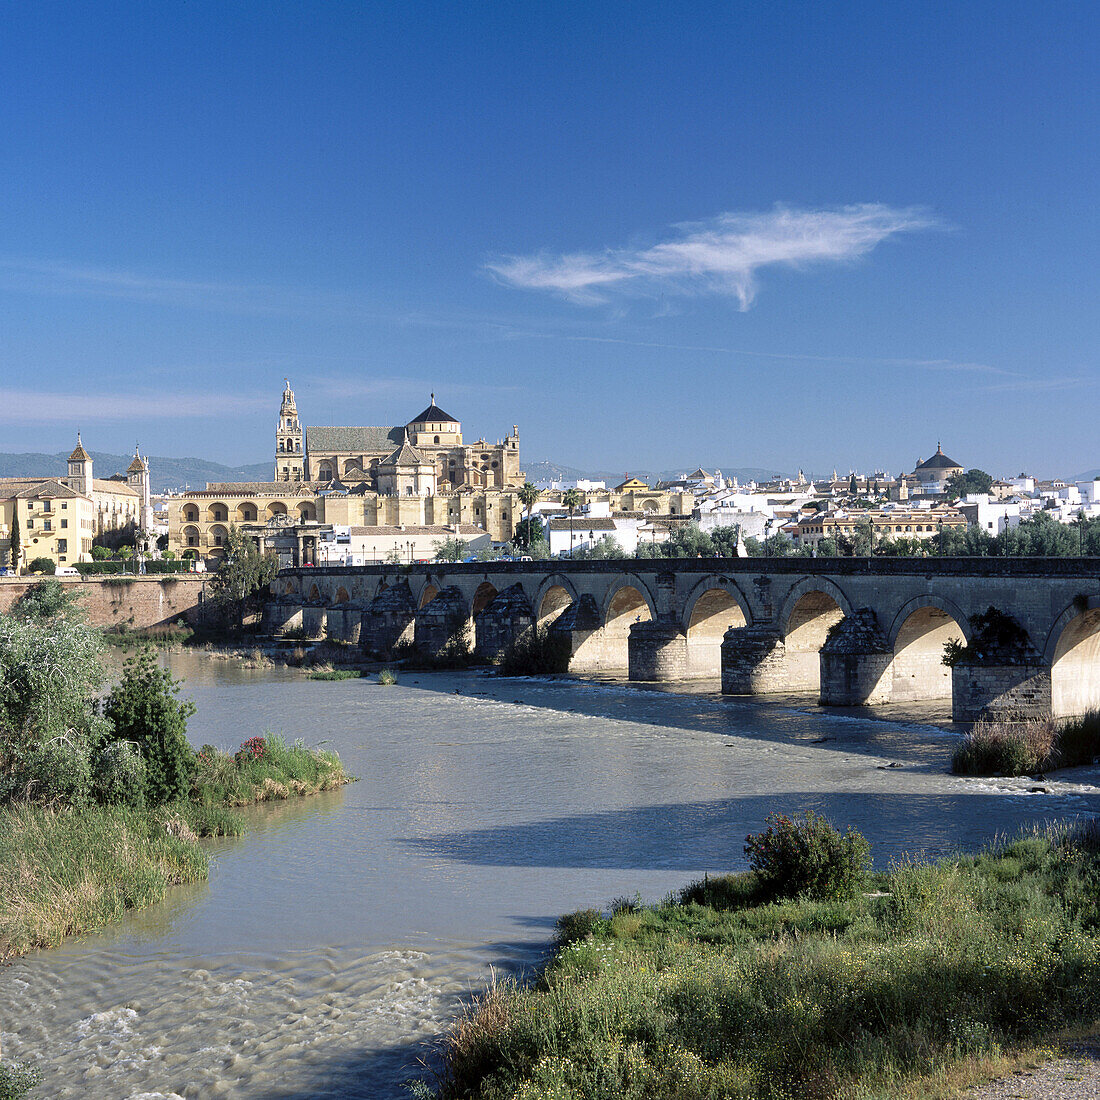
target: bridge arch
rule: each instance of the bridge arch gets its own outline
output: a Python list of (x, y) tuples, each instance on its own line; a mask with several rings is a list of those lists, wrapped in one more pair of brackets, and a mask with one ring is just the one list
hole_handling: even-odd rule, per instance
[(935, 595), (925, 594), (909, 600), (899, 609), (890, 626), (887, 637), (892, 650), (890, 698), (894, 701), (950, 698), (952, 693), (951, 669), (943, 664), (944, 647), (951, 638), (969, 641), (970, 631), (967, 617), (953, 601)]
[(487, 580), (479, 584), (473, 595), (471, 606), (471, 617), (476, 616), (487, 607), (498, 594), (497, 588)]
[[(642, 622), (656, 618), (656, 609), (653, 597), (644, 581), (634, 574), (619, 574), (609, 585), (601, 607), (601, 620), (604, 630), (627, 615), (631, 616), (631, 622), (638, 621), (639, 614)], [(629, 626), (623, 627), (620, 622), (618, 629), (628, 630)], [(641, 615), (641, 609), (644, 605), (645, 613)]]
[(349, 594), (345, 588), (342, 585), (337, 587), (333, 600), (334, 604), (340, 604), (347, 603), (351, 600)]
[(693, 677), (717, 677), (721, 675), (721, 647), (726, 631), (732, 627), (742, 627), (752, 624), (751, 610), (746, 599), (736, 584), (724, 577), (712, 576), (703, 579), (688, 593), (681, 619), (681, 628), (686, 638), (687, 650), (687, 674)]
[(310, 602), (316, 602), (320, 601), (321, 597), (318, 585), (314, 582), (311, 586), (308, 598)]
[(601, 627), (596, 636), (587, 645), (596, 647), (597, 667), (612, 668), (627, 668), (629, 664), (628, 640), (631, 627), (638, 622), (650, 621), (656, 618), (654, 602), (647, 586), (636, 576), (628, 574), (616, 577), (607, 591), (601, 613)]
[(430, 582), (427, 582), (421, 590), (417, 603), (417, 608), (423, 608), (433, 601), (439, 592), (438, 587)]
[(1100, 599), (1093, 597), (1078, 600), (1063, 610), (1054, 623), (1049, 633), (1044, 651), (1044, 659), (1050, 665), (1052, 714), (1055, 718), (1080, 716), (1090, 710), (1100, 709)]
[(549, 626), (577, 600), (578, 596), (573, 582), (566, 576), (559, 574), (552, 574), (543, 580), (537, 589), (535, 599), (532, 604), (535, 611), (536, 623), (543, 628)]
[(820, 691), (820, 652), (831, 627), (852, 612), (852, 605), (845, 593), (833, 582), (824, 577), (802, 578), (791, 588), (782, 607), (778, 620), (786, 657), (785, 688), (791, 691)]

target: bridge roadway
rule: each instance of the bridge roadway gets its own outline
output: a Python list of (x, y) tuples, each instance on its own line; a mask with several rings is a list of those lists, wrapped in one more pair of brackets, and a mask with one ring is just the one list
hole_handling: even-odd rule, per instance
[[(568, 635), (571, 671), (627, 670), (631, 680), (666, 681), (720, 677), (726, 694), (814, 691), (825, 704), (854, 705), (950, 697), (956, 721), (1001, 714), (1072, 716), (1100, 706), (1100, 558), (745, 558), (461, 563), (309, 567), (283, 570), (272, 584), (263, 629), (274, 636), (299, 628), (305, 636), (358, 644), (366, 654), (386, 660), (397, 646), (411, 645), (432, 656), (461, 636), (479, 656), (493, 661), (534, 624)], [(950, 668), (942, 662), (945, 644), (953, 638), (965, 644), (962, 657)]]

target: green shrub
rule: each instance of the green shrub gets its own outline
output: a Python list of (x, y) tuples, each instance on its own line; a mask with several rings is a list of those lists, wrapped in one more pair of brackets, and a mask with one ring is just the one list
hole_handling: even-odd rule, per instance
[(378, 675), (378, 683), (383, 686), (390, 686), (397, 683), (397, 679), (393, 671), (387, 668), (380, 671)]
[(721, 875), (712, 877), (708, 876), (683, 888), (678, 895), (680, 904), (684, 905), (693, 903), (720, 911), (735, 910), (758, 903), (761, 893), (760, 879), (753, 871), (744, 873)]
[(850, 830), (842, 836), (825, 818), (808, 811), (794, 818), (777, 814), (768, 815), (766, 831), (746, 837), (745, 852), (752, 870), (756, 873), (762, 895), (771, 899), (803, 896), (820, 899), (840, 899), (853, 896), (863, 887), (869, 874), (870, 862), (869, 844), (861, 834)]
[(28, 570), (32, 573), (41, 573), (49, 575), (54, 575), (56, 570), (56, 563), (49, 557), (40, 556), (29, 561), (28, 566)]
[(153, 806), (186, 798), (194, 766), (194, 755), (186, 739), (186, 720), (194, 711), (193, 703), (176, 701), (179, 685), (167, 670), (159, 667), (152, 646), (145, 646), (126, 662), (122, 679), (108, 697), (105, 707), (105, 715), (113, 725), (116, 739), (136, 742), (147, 765), (146, 800)]
[(1009, 719), (979, 720), (955, 749), (952, 759), (952, 771), (956, 774), (996, 776), (1017, 776), (1036, 773), (1052, 766), (1058, 732), (1055, 723), (1048, 719), (1013, 720)]
[(310, 673), (309, 679), (323, 681), (338, 681), (361, 678), (362, 674), (359, 670), (345, 669), (335, 669), (337, 670), (321, 671)]
[(41, 1079), (41, 1073), (34, 1067), (20, 1062), (0, 1062), (0, 1100), (19, 1100), (38, 1084)]
[(584, 939), (602, 926), (604, 922), (603, 916), (598, 910), (590, 908), (563, 915), (557, 920), (556, 925), (555, 941), (560, 945), (569, 944)]
[(1100, 711), (1090, 711), (1082, 717), (1065, 722), (1058, 730), (1055, 750), (1058, 766), (1075, 766), (1092, 764), (1100, 754)]
[(34, 802), (68, 805), (80, 805), (87, 801), (91, 793), (92, 781), (90, 754), (83, 739), (71, 739), (66, 736), (59, 736), (38, 746), (26, 755), (19, 770), (18, 782), (25, 797)]
[(111, 741), (95, 755), (92, 768), (93, 795), (100, 804), (139, 806), (144, 803), (147, 780), (147, 765), (137, 745), (128, 741)]
[(181, 816), (197, 837), (238, 836), (244, 832), (244, 819), (226, 805), (212, 802), (186, 802), (178, 805)]

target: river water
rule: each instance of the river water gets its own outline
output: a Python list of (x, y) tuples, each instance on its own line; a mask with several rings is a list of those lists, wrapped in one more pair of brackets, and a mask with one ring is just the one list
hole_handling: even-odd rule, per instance
[(251, 809), (245, 838), (210, 842), (216, 856), (208, 884), (174, 890), (166, 901), (103, 933), (16, 961), (0, 972), (0, 1030), (5, 1058), (37, 1059), (47, 1078), (40, 1096), (89, 1098), (226, 1097), (239, 1098), (396, 1097), (464, 998), (494, 977), (538, 964), (559, 913), (635, 894), (654, 900), (703, 873), (743, 868), (742, 841), (773, 811), (815, 810), (867, 834), (879, 867), (902, 853), (969, 848), (1036, 821), (1100, 810), (1100, 775), (1070, 771), (1051, 781), (960, 779), (945, 773), (955, 736), (935, 707), (893, 711), (890, 722), (820, 710), (805, 698), (723, 699), (714, 683), (650, 690), (607, 681), (505, 680), (478, 673), (404, 674), (396, 687), (380, 687), (366, 680), (319, 682), (289, 670), (251, 670), (186, 652), (169, 658), (199, 708), (190, 722), (190, 739), (231, 748), (266, 729), (335, 748), (360, 782), (326, 795)]

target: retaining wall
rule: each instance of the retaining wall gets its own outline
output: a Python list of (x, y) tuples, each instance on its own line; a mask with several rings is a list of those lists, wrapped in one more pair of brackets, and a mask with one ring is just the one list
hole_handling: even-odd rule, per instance
[[(182, 616), (189, 620), (196, 618), (203, 591), (204, 577), (187, 574), (169, 575), (159, 576), (76, 578), (57, 578), (68, 591), (78, 591), (90, 625), (101, 627), (124, 626), (130, 629), (167, 625)], [(18, 598), (43, 578), (0, 579), (0, 612), (6, 612)]]

